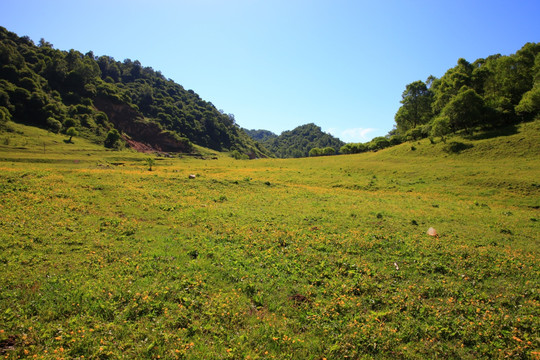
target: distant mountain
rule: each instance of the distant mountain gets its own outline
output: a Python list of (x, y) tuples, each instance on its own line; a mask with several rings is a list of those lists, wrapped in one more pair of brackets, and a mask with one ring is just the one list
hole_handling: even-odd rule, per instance
[(279, 136), (270, 131), (266, 130), (252, 130), (244, 129), (245, 132), (253, 139), (260, 142), (264, 142), (270, 139), (272, 139), (277, 137)]
[(305, 157), (309, 156), (309, 151), (314, 148), (322, 148), (331, 147), (335, 149), (335, 153), (338, 153), (340, 149), (345, 143), (329, 134), (323, 132), (320, 127), (312, 123), (300, 126), (290, 131), (284, 131), (279, 136), (267, 130), (245, 130), (247, 134), (256, 140), (261, 142), (264, 147), (273, 153), (276, 157), (283, 158), (292, 158)]
[(29, 37), (20, 37), (0, 26), (0, 122), (11, 120), (48, 129), (55, 132), (64, 132), (73, 127), (80, 135), (111, 147), (127, 144), (141, 144), (147, 149), (162, 151), (191, 152), (194, 144), (220, 151), (238, 151), (251, 157), (263, 157), (271, 154), (248, 136), (234, 121), (234, 116), (219, 110), (211, 103), (203, 100), (192, 90), (188, 90), (149, 67), (143, 67), (139, 61), (126, 60), (119, 62), (108, 56), (97, 57), (91, 52), (83, 54), (75, 50), (65, 51), (54, 49), (52, 45), (43, 39), (36, 46)]

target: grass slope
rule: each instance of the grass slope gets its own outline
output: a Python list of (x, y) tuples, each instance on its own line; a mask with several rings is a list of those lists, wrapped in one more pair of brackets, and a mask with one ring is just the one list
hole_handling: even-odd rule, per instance
[[(540, 349), (539, 239), (540, 173), (539, 121), (522, 125), (515, 134), (470, 142), (474, 145), (458, 154), (446, 154), (443, 143), (409, 143), (375, 153), (317, 158), (238, 161), (222, 155), (217, 160), (159, 159), (151, 172), (144, 161), (146, 154), (107, 151), (76, 137), (73, 144), (66, 144), (63, 137), (15, 124), (16, 133), (0, 133), (0, 354), (7, 358), (143, 358), (220, 359), (465, 358), (538, 358)], [(438, 238), (426, 235), (428, 227), (437, 229)]]

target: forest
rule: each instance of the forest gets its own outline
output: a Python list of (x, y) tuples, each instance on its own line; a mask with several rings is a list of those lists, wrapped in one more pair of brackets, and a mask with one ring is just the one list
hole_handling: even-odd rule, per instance
[(78, 134), (112, 148), (122, 147), (125, 139), (146, 143), (159, 149), (175, 143), (173, 150), (192, 151), (194, 144), (220, 151), (238, 151), (251, 157), (264, 157), (270, 155), (263, 147), (249, 138), (236, 123), (234, 116), (216, 108), (212, 103), (203, 100), (192, 90), (187, 90), (150, 67), (145, 67), (137, 60), (125, 59), (122, 63), (109, 56), (95, 56), (91, 51), (83, 54), (75, 50), (65, 51), (54, 49), (52, 44), (42, 38), (37, 46), (29, 37), (20, 37), (0, 26), (0, 121), (5, 122), (10, 120), (47, 129), (55, 133)]

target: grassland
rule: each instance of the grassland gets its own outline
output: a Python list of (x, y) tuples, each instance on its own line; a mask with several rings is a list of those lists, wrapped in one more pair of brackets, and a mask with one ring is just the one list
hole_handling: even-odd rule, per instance
[[(349, 359), (502, 358), (538, 359), (540, 355), (540, 255), (540, 122), (532, 122), (505, 136), (461, 141), (474, 145), (458, 154), (446, 154), (443, 143), (408, 143), (375, 153), (305, 159), (238, 161), (220, 153), (215, 160), (157, 158), (152, 172), (148, 170), (143, 153), (113, 152), (76, 138), (68, 145), (62, 136), (14, 124), (15, 132), (0, 132), (0, 356), (5, 358), (72, 359), (160, 358), (165, 359)], [(439, 235), (433, 238), (425, 233), (433, 226)]]

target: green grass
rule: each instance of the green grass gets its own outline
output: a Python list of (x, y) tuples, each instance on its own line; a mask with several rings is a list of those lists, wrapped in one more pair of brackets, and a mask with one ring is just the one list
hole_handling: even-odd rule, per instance
[[(540, 356), (539, 290), (540, 122), (524, 124), (513, 134), (478, 140), (448, 139), (474, 145), (457, 154), (446, 154), (443, 143), (409, 143), (374, 153), (302, 159), (235, 160), (221, 153), (216, 160), (158, 158), (150, 172), (144, 154), (109, 151), (78, 138), (66, 145), (61, 136), (14, 124), (15, 132), (0, 134), (0, 357), (10, 358), (54, 358), (314, 359), (535, 358)], [(431, 238), (425, 232), (433, 226), (440, 236)]]

